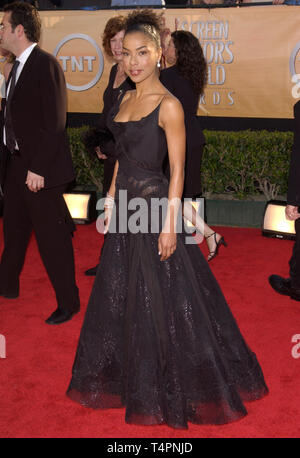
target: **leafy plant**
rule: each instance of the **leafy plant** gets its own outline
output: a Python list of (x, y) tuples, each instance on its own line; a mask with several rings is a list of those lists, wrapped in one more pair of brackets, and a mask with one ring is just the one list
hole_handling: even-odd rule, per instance
[(93, 186), (96, 190), (100, 192), (102, 191), (103, 175), (103, 161), (100, 161), (96, 155), (87, 151), (83, 141), (84, 136), (90, 127), (84, 126), (80, 128), (68, 128), (67, 130), (69, 141), (76, 177), (76, 182), (78, 186)]
[[(268, 200), (274, 199), (279, 195), (283, 195), (287, 192), (287, 188), (290, 154), (292, 148), (293, 136), (292, 132), (277, 132), (244, 130), (239, 132), (215, 131), (205, 131), (206, 143), (203, 155), (201, 178), (205, 195), (214, 194), (226, 194), (232, 198), (245, 199), (249, 196), (263, 196)], [(76, 175), (77, 186), (94, 187), (97, 191), (102, 192), (103, 172), (103, 162), (98, 159), (96, 155), (88, 152), (83, 141), (85, 135), (89, 128), (87, 125), (80, 128), (68, 128), (68, 134)]]
[(242, 199), (248, 196), (264, 195), (267, 200), (274, 199), (279, 195), (287, 193), (287, 187), (290, 153), (292, 147), (293, 137), (292, 132), (246, 131), (237, 132), (205, 131), (206, 141), (202, 164), (202, 177), (203, 189), (206, 194), (215, 193), (230, 194), (234, 197)]

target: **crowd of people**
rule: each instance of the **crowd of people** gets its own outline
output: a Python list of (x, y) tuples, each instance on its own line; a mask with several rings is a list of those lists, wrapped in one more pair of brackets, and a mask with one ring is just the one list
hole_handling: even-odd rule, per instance
[[(162, 32), (162, 14), (145, 8), (108, 20), (103, 35), (103, 49), (114, 61), (105, 93), (102, 121), (95, 143), (95, 152), (105, 165), (105, 236), (99, 263), (94, 270), (95, 278), (80, 334), (67, 396), (86, 407), (99, 408), (125, 407), (125, 422), (145, 425), (166, 424), (175, 428), (188, 428), (188, 422), (199, 424), (223, 424), (238, 420), (248, 414), (244, 402), (260, 399), (269, 393), (262, 370), (254, 352), (249, 348), (241, 333), (207, 261), (214, 259), (225, 239), (208, 227), (191, 206), (186, 207), (184, 198), (192, 199), (201, 193), (200, 180), (201, 156), (205, 140), (196, 115), (199, 97), (203, 93), (207, 79), (206, 63), (198, 40), (188, 31)], [(60, 326), (80, 311), (78, 288), (76, 284), (72, 240), (74, 226), (63, 197), (65, 186), (75, 178), (65, 129), (66, 117), (66, 86), (63, 72), (56, 59), (38, 46), (42, 25), (37, 9), (25, 1), (5, 5), (0, 31), (1, 47), (13, 57), (9, 74), (6, 78), (6, 96), (2, 106), (1, 182), (4, 195), (4, 247), (0, 264), (0, 295), (7, 299), (15, 299), (20, 295), (19, 282), (30, 234), (34, 229), (39, 250), (57, 299), (57, 308), (45, 323)], [(126, 193), (129, 202), (135, 199), (147, 203), (146, 230), (128, 231), (132, 213), (122, 214), (121, 209), (121, 193)], [(206, 260), (197, 244), (186, 244), (184, 230), (177, 232), (176, 221), (187, 218), (203, 232), (209, 247), (209, 256)], [(157, 214), (152, 212), (151, 204), (154, 199), (165, 201), (165, 212), (159, 216), (157, 230), (152, 230)], [(297, 203), (292, 192), (286, 215), (295, 221), (300, 215), (295, 210)], [(125, 229), (111, 230), (113, 212)], [(294, 277), (286, 288), (293, 288)]]

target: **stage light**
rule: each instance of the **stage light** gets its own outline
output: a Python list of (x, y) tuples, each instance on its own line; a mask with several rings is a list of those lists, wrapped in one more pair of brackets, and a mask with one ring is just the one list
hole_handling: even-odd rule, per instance
[(294, 221), (291, 221), (286, 218), (285, 213), (286, 202), (273, 200), (267, 203), (264, 215), (263, 222), (262, 232), (264, 236), (281, 238), (284, 239), (295, 239), (295, 226)]
[(96, 192), (90, 192), (74, 191), (71, 193), (66, 193), (63, 195), (71, 215), (75, 223), (80, 224), (86, 224), (96, 220), (97, 216), (96, 207), (97, 198), (96, 196)]

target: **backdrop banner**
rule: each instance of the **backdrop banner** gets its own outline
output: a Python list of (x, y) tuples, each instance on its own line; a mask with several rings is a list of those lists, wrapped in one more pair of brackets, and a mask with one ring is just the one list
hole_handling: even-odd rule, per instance
[[(198, 114), (202, 115), (226, 117), (293, 118), (293, 106), (300, 96), (300, 44), (299, 7), (286, 5), (270, 5), (241, 8), (189, 9), (164, 9), (166, 25), (172, 32), (176, 29), (189, 30), (199, 39), (208, 63), (208, 83), (204, 95), (200, 100)], [(128, 10), (104, 10), (100, 11), (42, 11), (43, 33), (40, 46), (55, 55), (60, 63), (65, 74), (68, 90), (68, 111), (72, 113), (98, 113), (102, 111), (102, 96), (108, 81), (109, 72), (113, 62), (107, 58), (102, 47), (102, 34), (107, 20), (113, 16), (127, 14)]]

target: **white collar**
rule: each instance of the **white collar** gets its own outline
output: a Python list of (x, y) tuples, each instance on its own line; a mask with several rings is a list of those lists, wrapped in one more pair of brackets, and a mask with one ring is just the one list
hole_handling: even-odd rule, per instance
[(20, 61), (20, 63), (24, 65), (31, 53), (34, 48), (37, 44), (38, 43), (34, 43), (32, 44), (24, 50), (21, 54), (16, 60)]

